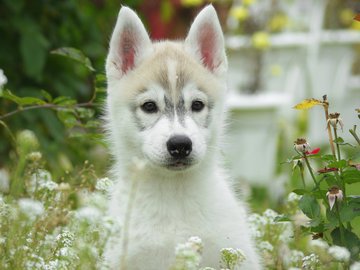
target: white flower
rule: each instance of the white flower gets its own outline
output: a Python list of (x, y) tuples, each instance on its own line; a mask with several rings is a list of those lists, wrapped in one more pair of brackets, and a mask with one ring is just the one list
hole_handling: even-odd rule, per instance
[(330, 207), (330, 209), (331, 211), (336, 201), (342, 201), (343, 197), (343, 193), (341, 189), (340, 189), (336, 186), (332, 186), (326, 194), (326, 195), (328, 198), (329, 203)]
[(42, 203), (42, 202), (27, 198), (22, 198), (18, 200), (18, 203), (20, 211), (33, 221), (37, 216), (38, 216), (42, 215), (44, 212), (44, 207)]
[(273, 250), (273, 247), (271, 243), (267, 241), (262, 241), (258, 246), (260, 250), (270, 252)]
[(304, 257), (304, 253), (298, 250), (291, 250), (290, 258), (290, 262), (289, 263), (293, 265), (297, 265), (301, 262)]
[(221, 256), (221, 262), (225, 265), (222, 267), (229, 267), (234, 270), (235, 266), (238, 266), (247, 259), (245, 255), (241, 249), (228, 248), (224, 248), (220, 250)]
[(58, 188), (58, 184), (53, 181), (52, 180), (51, 174), (47, 171), (42, 169), (39, 169), (31, 176), (28, 187), (27, 189), (30, 194), (32, 194), (37, 190), (45, 190), (52, 191)]
[(264, 211), (263, 215), (266, 219), (268, 224), (273, 224), (275, 223), (274, 219), (279, 215), (278, 213), (271, 209), (268, 209)]
[(315, 239), (317, 240), (313, 240), (309, 242), (310, 246), (323, 249), (327, 249), (329, 246), (326, 241), (319, 239)]
[(301, 195), (299, 195), (293, 192), (289, 193), (289, 194), (287, 198), (287, 201), (290, 202), (297, 202), (301, 199)]
[(277, 224), (279, 225), (277, 226), (281, 226), (282, 231), (281, 232), (279, 238), (283, 243), (288, 243), (292, 238), (293, 240), (294, 230), (293, 226), (291, 222), (281, 222)]
[(98, 179), (96, 183), (95, 188), (100, 191), (104, 191), (107, 192), (112, 188), (113, 184), (113, 183), (109, 178), (105, 177), (105, 178)]
[(360, 270), (360, 261), (354, 263), (350, 266), (350, 270)]
[(9, 190), (9, 176), (8, 172), (4, 169), (0, 169), (0, 192), (7, 193)]
[(7, 77), (5, 75), (3, 70), (1, 68), (0, 71), (0, 90), (7, 82)]
[(311, 253), (311, 254), (307, 256), (302, 259), (302, 269), (311, 270), (315, 270), (319, 264), (320, 262), (318, 255)]
[(349, 250), (344, 247), (336, 246), (335, 245), (330, 247), (329, 246), (328, 252), (333, 258), (339, 261), (345, 261), (345, 262), (349, 261), (350, 257), (350, 253)]
[(200, 264), (201, 260), (201, 252), (203, 248), (202, 242), (200, 238), (195, 236), (194, 237), (190, 237), (186, 243), (177, 245), (175, 251), (176, 257), (174, 266), (170, 269), (176, 270), (180, 270), (184, 269), (191, 270), (197, 270)]
[(56, 238), (56, 240), (62, 244), (64, 248), (65, 247), (71, 247), (73, 244), (74, 238), (74, 234), (69, 231), (68, 229), (64, 229)]

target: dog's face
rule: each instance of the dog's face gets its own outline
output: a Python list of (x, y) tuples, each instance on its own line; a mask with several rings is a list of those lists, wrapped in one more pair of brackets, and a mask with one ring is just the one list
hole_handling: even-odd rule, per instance
[(143, 25), (135, 13), (128, 8), (123, 7), (120, 12), (116, 26), (110, 42), (110, 48), (106, 66), (108, 82), (108, 96), (107, 100), (108, 118), (108, 126), (115, 149), (115, 155), (120, 156), (125, 154), (143, 157), (152, 165), (172, 170), (184, 170), (202, 161), (209, 150), (209, 145), (215, 148), (214, 142), (217, 136), (217, 129), (222, 122), (223, 98), (225, 91), (225, 75), (227, 67), (222, 31), (215, 11), (211, 5), (202, 10), (195, 20), (184, 43), (167, 42), (151, 43)]

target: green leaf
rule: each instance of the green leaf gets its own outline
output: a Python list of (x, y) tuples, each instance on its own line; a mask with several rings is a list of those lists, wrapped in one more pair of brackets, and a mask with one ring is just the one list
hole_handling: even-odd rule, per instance
[(353, 203), (353, 204), (344, 205), (344, 204), (341, 206), (340, 211), (340, 217), (342, 222), (349, 222), (353, 220), (356, 217), (360, 215), (360, 204)]
[(45, 101), (38, 98), (32, 97), (19, 97), (15, 95), (9, 90), (3, 90), (2, 93), (1, 97), (12, 101), (17, 104), (21, 106), (32, 105), (42, 105), (47, 103)]
[(345, 160), (342, 160), (338, 161), (332, 162), (328, 164), (328, 167), (333, 168), (337, 168), (341, 169), (347, 166), (347, 161)]
[(321, 217), (319, 216), (317, 217), (316, 217), (310, 220), (311, 221), (307, 224), (311, 227), (317, 228), (321, 223)]
[[(360, 244), (360, 240), (356, 234), (344, 228), (344, 236), (345, 246), (347, 247), (351, 254), (353, 258), (357, 256), (358, 256)], [(331, 232), (331, 236), (333, 240), (333, 244), (340, 246), (344, 246), (341, 240), (341, 237), (340, 228), (336, 228)]]
[(325, 180), (328, 186), (330, 186), (337, 185), (338, 183), (334, 175), (332, 174), (324, 174), (323, 180)]
[(76, 100), (72, 99), (69, 97), (63, 96), (62, 96), (55, 98), (53, 101), (53, 103), (58, 105), (65, 106), (72, 105), (76, 104)]
[(336, 138), (338, 139), (333, 140), (334, 143), (339, 144), (343, 144), (344, 143), (344, 139), (341, 137)]
[(21, 32), (20, 39), (20, 51), (22, 58), (24, 70), (27, 76), (36, 80), (39, 81), (41, 80), (43, 70), (45, 65), (46, 59), (48, 53), (49, 43), (47, 39), (43, 35), (37, 23), (30, 19), (23, 19), (19, 23), (18, 29), (19, 28)]
[(51, 103), (53, 99), (50, 93), (44, 90), (41, 90), (41, 93), (44, 98), (50, 103)]
[(292, 191), (294, 193), (298, 195), (303, 195), (310, 192), (306, 191), (308, 190), (302, 189), (296, 189)]
[(77, 49), (69, 47), (61, 47), (63, 48), (59, 48), (52, 51), (50, 52), (53, 54), (64, 56), (68, 58), (76, 61), (83, 65), (91, 71), (95, 71), (95, 69), (93, 67), (89, 58), (85, 56), (83, 52)]
[(299, 207), (303, 212), (305, 215), (312, 219), (313, 219), (317, 218), (320, 214), (320, 206), (318, 202), (314, 196), (308, 194), (304, 194), (306, 195), (303, 195), (299, 202)]
[(57, 113), (58, 118), (59, 118), (64, 125), (69, 128), (71, 128), (75, 126), (78, 122), (77, 119), (72, 111), (66, 110), (59, 110)]
[(329, 222), (330, 225), (331, 223), (331, 227), (335, 227), (338, 226), (339, 222), (338, 223), (338, 218), (335, 212), (335, 209), (329, 210), (331, 209), (327, 209), (326, 212), (326, 217)]
[(335, 161), (335, 157), (332, 155), (322, 155), (321, 158), (322, 160), (327, 161)]
[(89, 119), (93, 117), (95, 113), (96, 112), (92, 109), (86, 108), (76, 108), (75, 110), (79, 117), (82, 118)]
[(360, 182), (360, 171), (354, 168), (350, 168), (350, 169), (344, 171), (342, 175), (343, 178), (347, 184), (351, 184)]
[(287, 215), (280, 215), (274, 218), (274, 222), (286, 222), (291, 221), (291, 218)]

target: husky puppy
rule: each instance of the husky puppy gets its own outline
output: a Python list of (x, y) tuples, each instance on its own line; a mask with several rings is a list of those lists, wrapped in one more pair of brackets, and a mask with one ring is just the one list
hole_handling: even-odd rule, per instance
[[(126, 7), (122, 7), (110, 42), (110, 47), (106, 63), (108, 90), (106, 114), (107, 127), (115, 162), (113, 169), (116, 181), (113, 191), (109, 209), (109, 214), (123, 222), (128, 218), (128, 228), (126, 232), (127, 249), (123, 250), (122, 237), (109, 241), (105, 253), (106, 260), (112, 269), (161, 270), (169, 269), (174, 261), (175, 246), (179, 243), (184, 243), (190, 236), (199, 236), (204, 244), (202, 265), (218, 268), (220, 259), (219, 252), (222, 247), (240, 248), (247, 257), (242, 269), (261, 269), (247, 223), (247, 211), (245, 205), (236, 199), (228, 183), (228, 176), (222, 168), (219, 141), (223, 131), (227, 62), (224, 46), (224, 39), (215, 9), (210, 4), (200, 12), (194, 21), (184, 42), (163, 41), (152, 43), (141, 21), (134, 11)], [(146, 164), (136, 170), (132, 169), (133, 156), (145, 160)], [(127, 214), (130, 193), (133, 193), (131, 213)], [(135, 177), (138, 181), (135, 192), (130, 192)], [(126, 252), (126, 268), (119, 268)]]

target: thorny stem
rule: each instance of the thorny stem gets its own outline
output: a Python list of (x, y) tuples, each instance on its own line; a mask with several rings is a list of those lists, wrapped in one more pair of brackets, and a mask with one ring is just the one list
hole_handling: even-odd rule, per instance
[(330, 145), (333, 156), (336, 157), (334, 144), (332, 134), (330, 127), (329, 119), (329, 115), (328, 111), (329, 103), (325, 94), (323, 97), (323, 106), (325, 113), (326, 120), (327, 126), (327, 128), (329, 140)]
[(304, 152), (303, 157), (305, 161), (311, 176), (315, 184), (315, 186), (318, 186), (318, 184), (316, 180), (315, 176), (311, 167), (308, 159), (306, 155), (306, 152), (305, 154)]
[(139, 182), (136, 176), (132, 177), (130, 192), (128, 201), (124, 220), (123, 231), (122, 252), (120, 264), (120, 270), (126, 270), (127, 268), (127, 261), (126, 263), (127, 256), (129, 237), (129, 231), (131, 215), (133, 207), (135, 200), (138, 183)]
[(360, 139), (357, 134), (356, 131), (356, 127), (358, 126), (354, 125), (354, 128), (349, 130), (349, 131), (351, 134), (355, 139), (360, 146)]
[(341, 160), (341, 156), (339, 143), (337, 143), (338, 138), (337, 133), (337, 128), (335, 127), (333, 127), (334, 135), (336, 143), (337, 152), (338, 160), (339, 161)]
[[(345, 183), (343, 177), (341, 177), (342, 172), (342, 168), (339, 168), (340, 176), (338, 172), (335, 172), (335, 176), (338, 181), (341, 182), (342, 189), (344, 196), (344, 200), (346, 197), (346, 190)], [(338, 143), (337, 142), (338, 138), (337, 134), (337, 130), (336, 127), (333, 127), (334, 135), (336, 143), (337, 153), (338, 161), (342, 160), (341, 159), (341, 156), (340, 147)]]
[(46, 103), (48, 104), (36, 105), (24, 107), (21, 107), (15, 110), (0, 116), (0, 120), (4, 120), (4, 119), (14, 115), (21, 112), (36, 109), (63, 109), (71, 107), (90, 107), (98, 105), (97, 104), (93, 103), (91, 99), (89, 102), (82, 103), (71, 105), (72, 106), (66, 105), (61, 105)]

